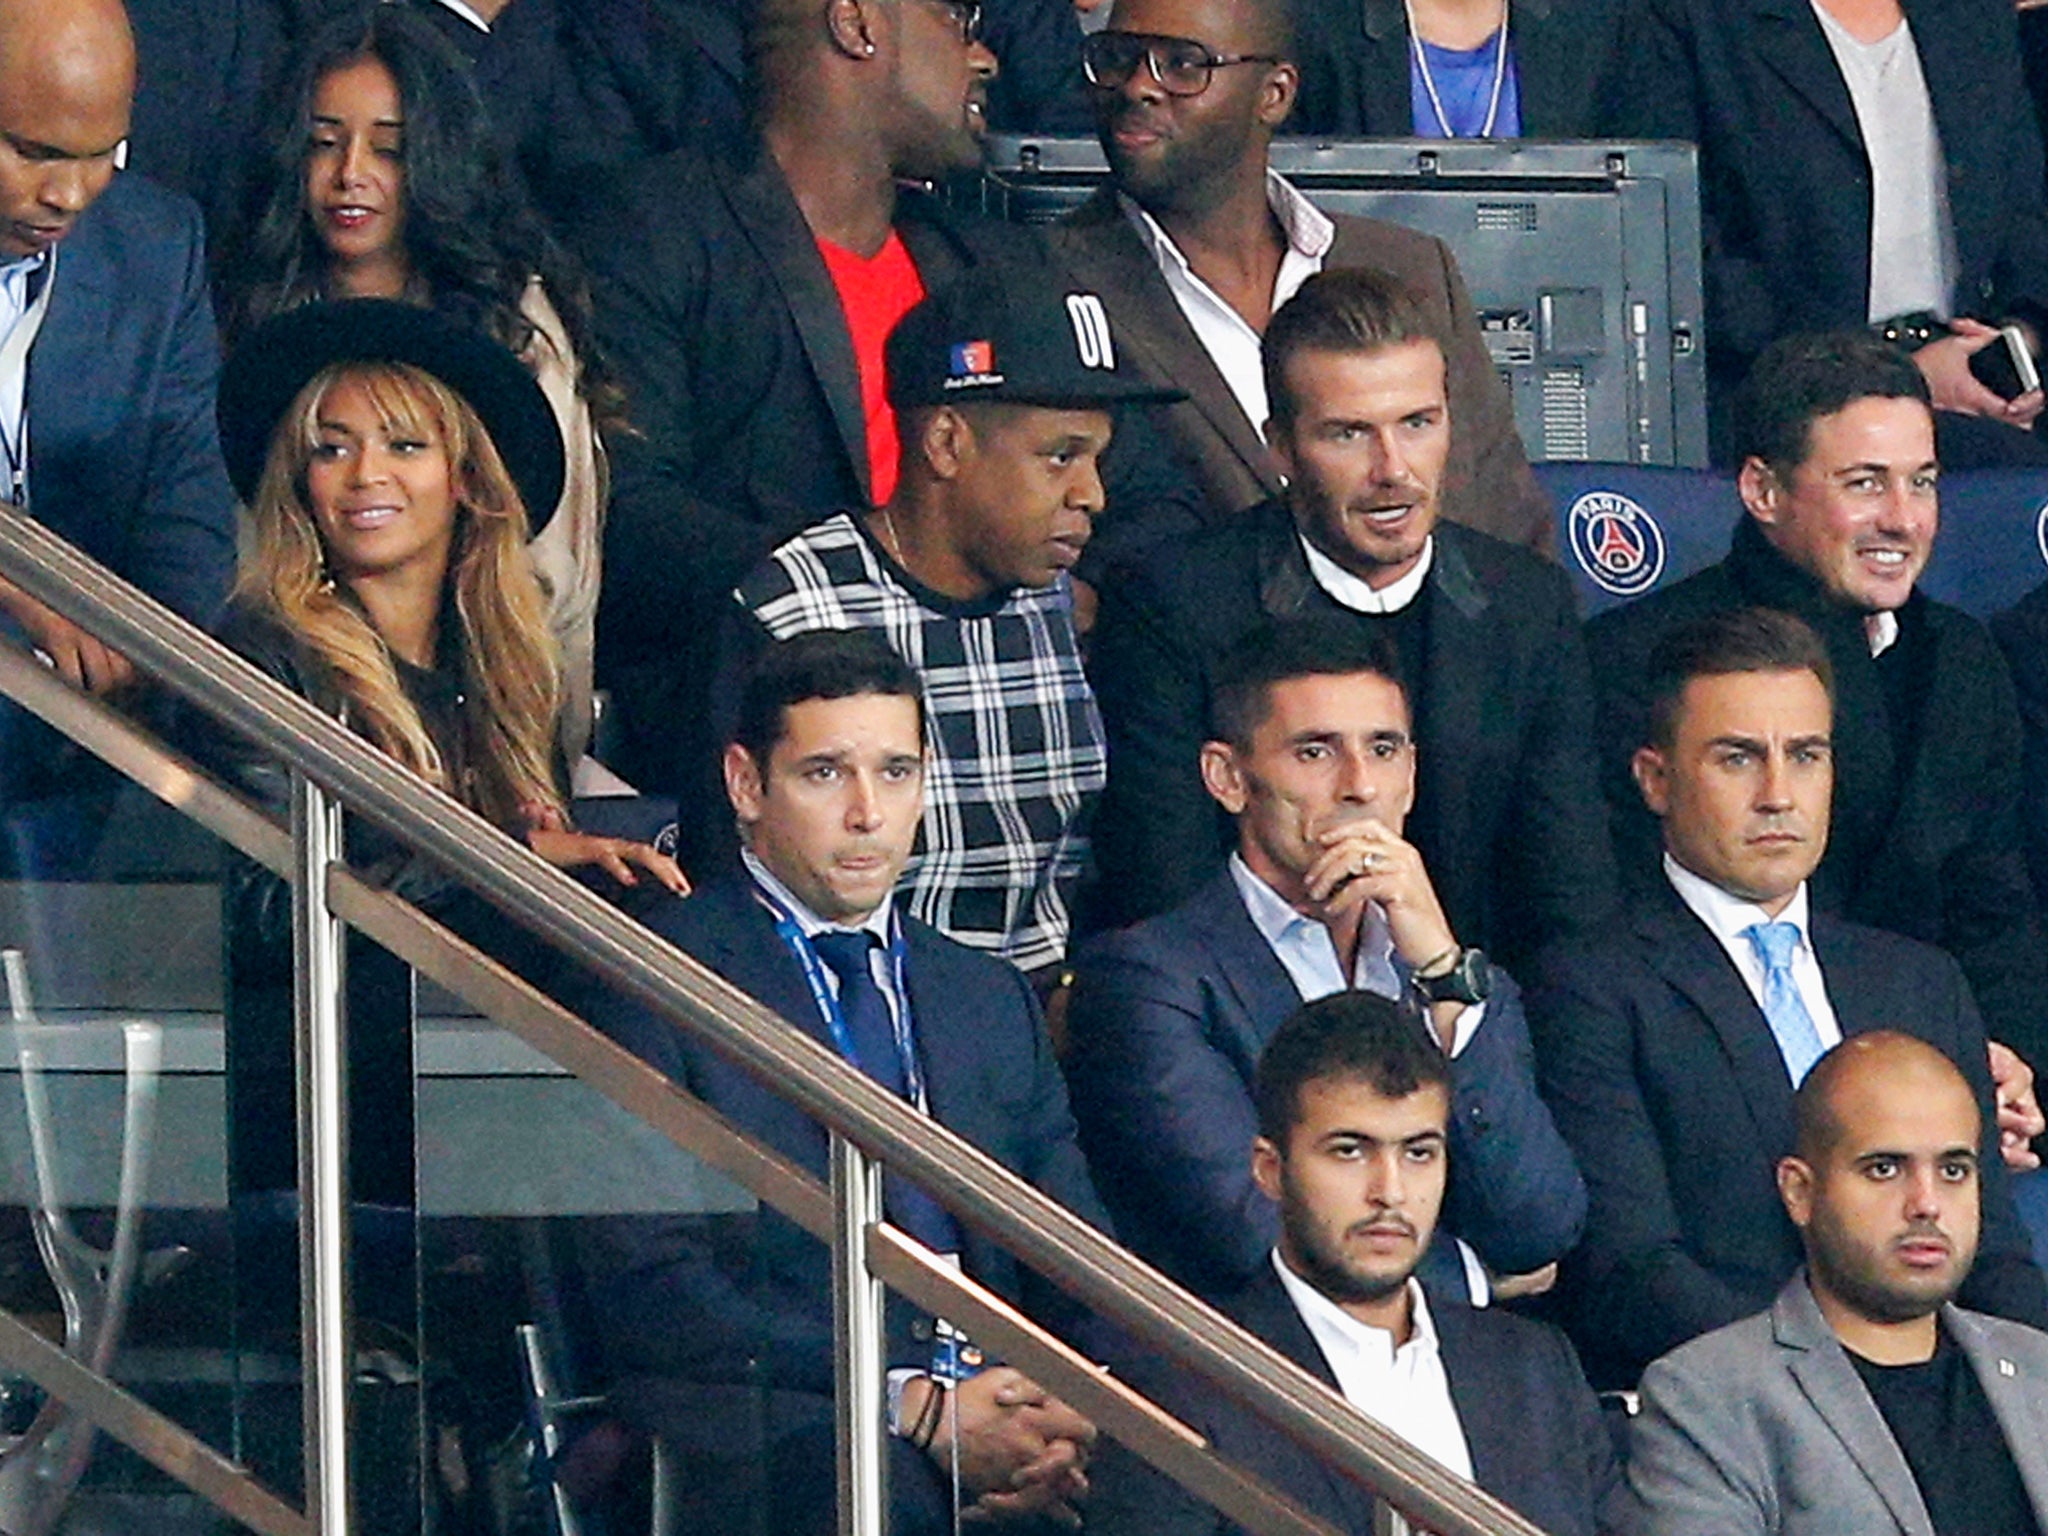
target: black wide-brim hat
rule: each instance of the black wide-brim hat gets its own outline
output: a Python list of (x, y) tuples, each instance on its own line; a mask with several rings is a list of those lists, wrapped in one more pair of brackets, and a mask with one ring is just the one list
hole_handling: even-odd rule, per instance
[(392, 300), (367, 298), (315, 303), (289, 310), (263, 323), (239, 344), (222, 373), (217, 410), (222, 450), (232, 484), (246, 505), (254, 501), (277, 425), (306, 385), (332, 364), (393, 362), (413, 366), (441, 381), (472, 407), (493, 441), (525, 505), (531, 533), (538, 533), (554, 514), (565, 484), (564, 448), (558, 422), (543, 391), (525, 364), (497, 341), (436, 311)]

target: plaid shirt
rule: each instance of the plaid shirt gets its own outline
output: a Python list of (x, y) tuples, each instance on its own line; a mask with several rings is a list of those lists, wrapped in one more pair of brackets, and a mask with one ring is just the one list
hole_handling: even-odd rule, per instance
[(957, 940), (1031, 970), (1063, 959), (1070, 927), (1070, 895), (1089, 862), (1086, 822), (1106, 779), (1106, 744), (1097, 706), (1083, 671), (1066, 576), (1046, 590), (1021, 589), (973, 602), (954, 601), (919, 586), (871, 541), (854, 515), (840, 512), (778, 547), (735, 591), (735, 597), (775, 639), (823, 628), (878, 627), (921, 677), (932, 749), (922, 829), (901, 888), (913, 914)]

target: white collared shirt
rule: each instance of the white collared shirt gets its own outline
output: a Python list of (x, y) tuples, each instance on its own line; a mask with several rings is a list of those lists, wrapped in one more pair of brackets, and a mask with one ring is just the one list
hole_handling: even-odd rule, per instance
[(1686, 868), (1666, 853), (1662, 863), (1668, 880), (1689, 909), (1700, 918), (1731, 958), (1760, 1009), (1763, 1005), (1765, 973), (1763, 963), (1743, 931), (1757, 923), (1786, 922), (1800, 930), (1791, 965), (1793, 978), (1824, 1050), (1841, 1042), (1842, 1032), (1828, 998), (1823, 975), (1810, 940), (1808, 890), (1804, 882), (1775, 919), (1759, 906), (1734, 896)]
[[(1304, 1004), (1353, 988), (1398, 1000), (1403, 984), (1393, 962), (1393, 944), (1383, 908), (1370, 902), (1363, 917), (1353, 975), (1346, 978), (1332, 936), (1323, 923), (1296, 910), (1233, 851), (1228, 860), (1229, 871), (1253, 924), (1288, 974)], [(1484, 1018), (1485, 1003), (1463, 1008), (1455, 1019), (1449, 1054), (1456, 1058), (1472, 1040)]]
[(1411, 1307), (1411, 1337), (1396, 1347), (1391, 1332), (1359, 1321), (1291, 1271), (1276, 1247), (1271, 1260), (1283, 1286), (1324, 1357), (1347, 1402), (1461, 1478), (1472, 1479), (1471, 1456), (1451, 1394), (1434, 1325), (1421, 1285), (1411, 1278), (1407, 1283)]
[[(0, 345), (5, 345), (6, 340), (28, 315), (39, 272), (43, 272), (51, 253), (47, 250), (0, 266)], [(13, 452), (26, 459), (27, 439), (23, 424), (28, 359), (24, 357), (22, 368), (0, 372), (0, 429)], [(0, 501), (12, 494), (5, 464), (0, 466)], [(25, 461), (20, 467), (25, 478), (27, 467)]]
[(1428, 537), (1413, 569), (1384, 587), (1375, 589), (1366, 581), (1338, 564), (1306, 538), (1297, 534), (1312, 576), (1325, 593), (1341, 606), (1359, 613), (1384, 615), (1401, 611), (1414, 601), (1421, 591), (1433, 562), (1434, 543), (1433, 534)]
[(1899, 622), (1896, 612), (1891, 610), (1878, 610), (1867, 615), (1864, 624), (1865, 635), (1871, 656), (1875, 658), (1882, 656), (1897, 640), (1899, 635)]
[(442, 6), (488, 35), (492, 30), (491, 23), (479, 12), (463, 0), (437, 0)]
[[(1120, 195), (1121, 206), (1160, 270), (1175, 301), (1253, 427), (1262, 436), (1269, 412), (1261, 355), (1262, 335), (1194, 271), (1172, 240), (1151, 215), (1126, 195)], [(1335, 224), (1278, 174), (1267, 171), (1267, 197), (1287, 242), (1270, 301), (1273, 312), (1292, 297), (1307, 279), (1321, 271), (1336, 234)]]
[[(876, 941), (870, 946), (870, 965), (876, 981), (888, 1001), (893, 1015), (901, 1011), (889, 952), (892, 939), (893, 897), (887, 897), (857, 925), (834, 924), (817, 915), (763, 864), (750, 848), (742, 851), (742, 861), (753, 880), (789, 913), (806, 939), (827, 931), (866, 932)], [(836, 999), (840, 985), (838, 976), (825, 966), (826, 981)]]

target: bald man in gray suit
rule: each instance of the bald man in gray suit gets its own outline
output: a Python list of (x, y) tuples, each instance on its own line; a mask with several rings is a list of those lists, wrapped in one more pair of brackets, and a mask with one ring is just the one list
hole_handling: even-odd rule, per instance
[(1641, 1536), (2038, 1536), (2048, 1528), (2048, 1333), (1955, 1307), (1951, 1300), (1974, 1258), (1978, 1223), (1978, 1109), (1965, 1079), (1940, 1052), (1910, 1036), (1880, 1030), (1850, 1037), (1820, 1060), (1796, 1099), (1797, 1151), (1778, 1164), (1779, 1193), (1806, 1246), (1808, 1266), (1787, 1284), (1769, 1311), (1708, 1334), (1650, 1365), (1642, 1380), (1642, 1410), (1632, 1425), (1627, 1531)]

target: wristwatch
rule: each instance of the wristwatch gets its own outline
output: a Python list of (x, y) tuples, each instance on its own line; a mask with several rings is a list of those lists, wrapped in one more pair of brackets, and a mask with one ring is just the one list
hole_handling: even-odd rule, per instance
[(1450, 970), (1432, 977), (1415, 974), (1413, 980), (1418, 992), (1428, 1003), (1457, 1002), (1470, 1006), (1485, 1002), (1491, 991), (1491, 967), (1484, 952), (1474, 946), (1459, 951)]

